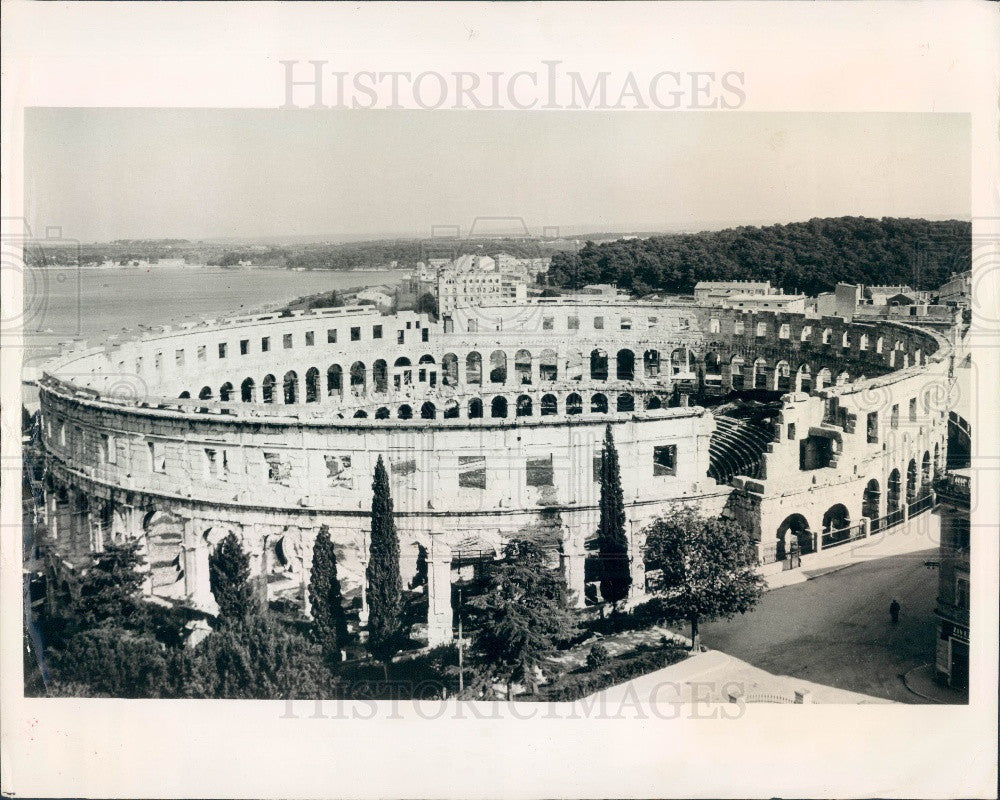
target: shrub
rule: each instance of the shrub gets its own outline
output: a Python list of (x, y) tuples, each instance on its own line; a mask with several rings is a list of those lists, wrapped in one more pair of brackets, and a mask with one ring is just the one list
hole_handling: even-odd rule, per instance
[(83, 632), (71, 638), (63, 650), (52, 652), (52, 671), (53, 685), (49, 692), (58, 696), (85, 696), (131, 698), (155, 698), (170, 694), (167, 663), (162, 645), (149, 635), (141, 635), (123, 629), (107, 627)]
[(569, 676), (542, 690), (537, 699), (545, 701), (562, 702), (570, 702), (595, 693), (609, 687), (649, 673), (678, 662), (686, 658), (688, 654), (686, 650), (675, 646), (646, 653), (613, 659), (602, 671), (581, 675)]
[(589, 670), (594, 671), (607, 664), (611, 659), (610, 653), (605, 645), (601, 643), (596, 643), (591, 649), (588, 654), (586, 662)]
[(180, 677), (183, 696), (238, 699), (281, 699), (291, 697), (308, 698), (319, 697), (326, 693), (330, 680), (320, 647), (295, 631), (286, 628), (266, 615), (252, 615), (211, 634), (171, 668)]

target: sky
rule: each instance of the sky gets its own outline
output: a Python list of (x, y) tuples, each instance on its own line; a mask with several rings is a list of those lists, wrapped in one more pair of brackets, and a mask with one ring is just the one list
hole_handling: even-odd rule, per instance
[(476, 218), (520, 218), (533, 233), (548, 225), (576, 232), (699, 229), (805, 220), (816, 216), (896, 216), (968, 219), (971, 214), (969, 120), (962, 114), (799, 114), (746, 112), (295, 110), (33, 108), (25, 116), (25, 210), (32, 231), (60, 225), (64, 237), (87, 241), (139, 238), (334, 236), (350, 237), (429, 236), (436, 226), (456, 226), (466, 235)]

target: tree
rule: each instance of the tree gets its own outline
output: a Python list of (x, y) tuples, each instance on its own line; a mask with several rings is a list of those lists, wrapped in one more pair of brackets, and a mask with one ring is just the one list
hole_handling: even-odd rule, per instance
[(346, 617), (342, 602), (341, 586), (338, 578), (336, 554), (327, 525), (322, 525), (314, 543), (311, 572), (308, 590), (313, 620), (312, 629), (315, 640), (322, 646), (329, 659), (333, 661), (339, 660), (341, 646), (347, 641), (347, 630)]
[(436, 318), (438, 313), (438, 303), (436, 298), (431, 292), (426, 292), (419, 297), (417, 304), (417, 312), (428, 314)]
[(140, 552), (138, 540), (130, 540), (121, 544), (108, 544), (101, 553), (94, 554), (93, 563), (83, 575), (80, 581), (78, 599), (72, 612), (80, 628), (86, 629), (104, 626), (110, 626), (135, 630), (143, 629), (148, 621), (148, 615), (141, 594), (145, 561)]
[(526, 540), (516, 540), (506, 545), (504, 559), (490, 563), (486, 576), (484, 592), (470, 601), (470, 605), (477, 610), (476, 619), (480, 629), (473, 641), (472, 652), (474, 659), (492, 679), (506, 683), (510, 699), (514, 682), (523, 682), (533, 692), (536, 687), (536, 670), (541, 668), (560, 642), (569, 639), (576, 630), (575, 620), (566, 603), (566, 589), (561, 577), (546, 564), (544, 551), (533, 542)]
[(684, 508), (654, 522), (647, 531), (646, 546), (646, 569), (663, 571), (662, 587), (650, 603), (647, 611), (667, 622), (687, 621), (691, 628), (692, 651), (699, 648), (699, 621), (726, 618), (752, 610), (764, 591), (765, 581), (756, 571), (757, 557), (755, 542), (745, 528), (730, 520), (702, 517), (690, 508)]
[(209, 556), (210, 586), (219, 608), (220, 619), (226, 622), (241, 620), (256, 612), (259, 607), (258, 597), (250, 578), (249, 555), (245, 553), (236, 534), (232, 532), (223, 539)]
[(601, 459), (600, 484), (600, 520), (597, 534), (600, 558), (600, 590), (603, 598), (614, 606), (627, 597), (632, 582), (628, 554), (628, 543), (625, 531), (625, 515), (618, 454), (615, 445), (610, 424), (608, 424)]
[[(546, 278), (552, 285), (578, 288), (585, 283), (610, 283), (639, 292), (661, 290), (673, 293), (690, 293), (698, 280), (767, 280), (786, 291), (814, 294), (832, 289), (838, 281), (865, 284), (909, 284), (918, 279), (918, 289), (934, 288), (945, 282), (951, 273), (969, 269), (971, 262), (971, 228), (967, 221), (932, 221), (913, 219), (842, 217), (763, 227), (744, 226), (725, 230), (610, 241), (599, 244), (589, 241), (578, 251), (554, 252)], [(918, 276), (913, 273), (918, 250), (921, 264)]]
[(388, 476), (381, 455), (374, 470), (371, 524), (370, 555), (367, 571), (369, 610), (368, 633), (368, 649), (375, 658), (382, 662), (387, 678), (387, 665), (403, 644), (402, 607), (402, 586), (399, 563), (400, 550), (394, 519)]

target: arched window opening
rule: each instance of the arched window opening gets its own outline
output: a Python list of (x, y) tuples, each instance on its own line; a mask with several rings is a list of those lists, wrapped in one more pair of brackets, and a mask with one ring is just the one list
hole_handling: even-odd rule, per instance
[(340, 365), (334, 364), (328, 367), (327, 374), (327, 396), (341, 398), (342, 397), (343, 389), (343, 372)]
[(470, 352), (466, 358), (466, 383), (476, 385), (482, 385), (482, 356), (477, 352)]
[(539, 367), (540, 377), (540, 381), (556, 381), (558, 378), (558, 359), (557, 354), (554, 350), (546, 349), (541, 354)]
[(597, 380), (604, 381), (608, 379), (608, 353), (602, 349), (595, 349), (591, 352), (590, 359), (590, 371), (592, 380)]
[(262, 386), (262, 399), (264, 403), (269, 404), (274, 403), (275, 400), (274, 396), (277, 383), (275, 376), (269, 374), (263, 379)]
[(319, 370), (314, 367), (307, 370), (305, 378), (305, 399), (307, 403), (314, 403), (319, 401), (320, 395), (320, 377)]
[(515, 364), (516, 382), (520, 385), (530, 385), (532, 382), (532, 357), (530, 352), (521, 348), (515, 355)]
[(294, 404), (298, 402), (298, 375), (293, 371), (288, 371), (283, 378), (283, 398), (285, 404)]
[(635, 355), (633, 351), (628, 349), (622, 349), (618, 351), (616, 358), (616, 377), (618, 380), (631, 381), (635, 379), (634, 370)]
[(506, 383), (507, 377), (507, 357), (505, 351), (497, 350), (490, 355), (490, 382), (494, 384), (502, 384)]

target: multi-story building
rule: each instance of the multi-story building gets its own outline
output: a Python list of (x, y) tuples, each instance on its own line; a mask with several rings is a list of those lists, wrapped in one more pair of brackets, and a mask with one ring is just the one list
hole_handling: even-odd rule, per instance
[(971, 270), (960, 273), (952, 273), (951, 278), (938, 289), (937, 296), (939, 303), (955, 303), (959, 305), (968, 305), (971, 297)]
[(941, 535), (939, 546), (939, 584), (935, 613), (938, 618), (936, 646), (935, 673), (939, 682), (957, 689), (967, 689), (969, 678), (970, 616), (970, 477), (961, 470), (957, 470), (936, 484), (937, 496), (940, 501)]
[(437, 277), (437, 294), (439, 313), (448, 314), (460, 307), (479, 306), (487, 302), (500, 301), (523, 302), (527, 299), (527, 286), (525, 280), (517, 275), (499, 271), (495, 260), (487, 256), (466, 254), (461, 256), (438, 270)]

